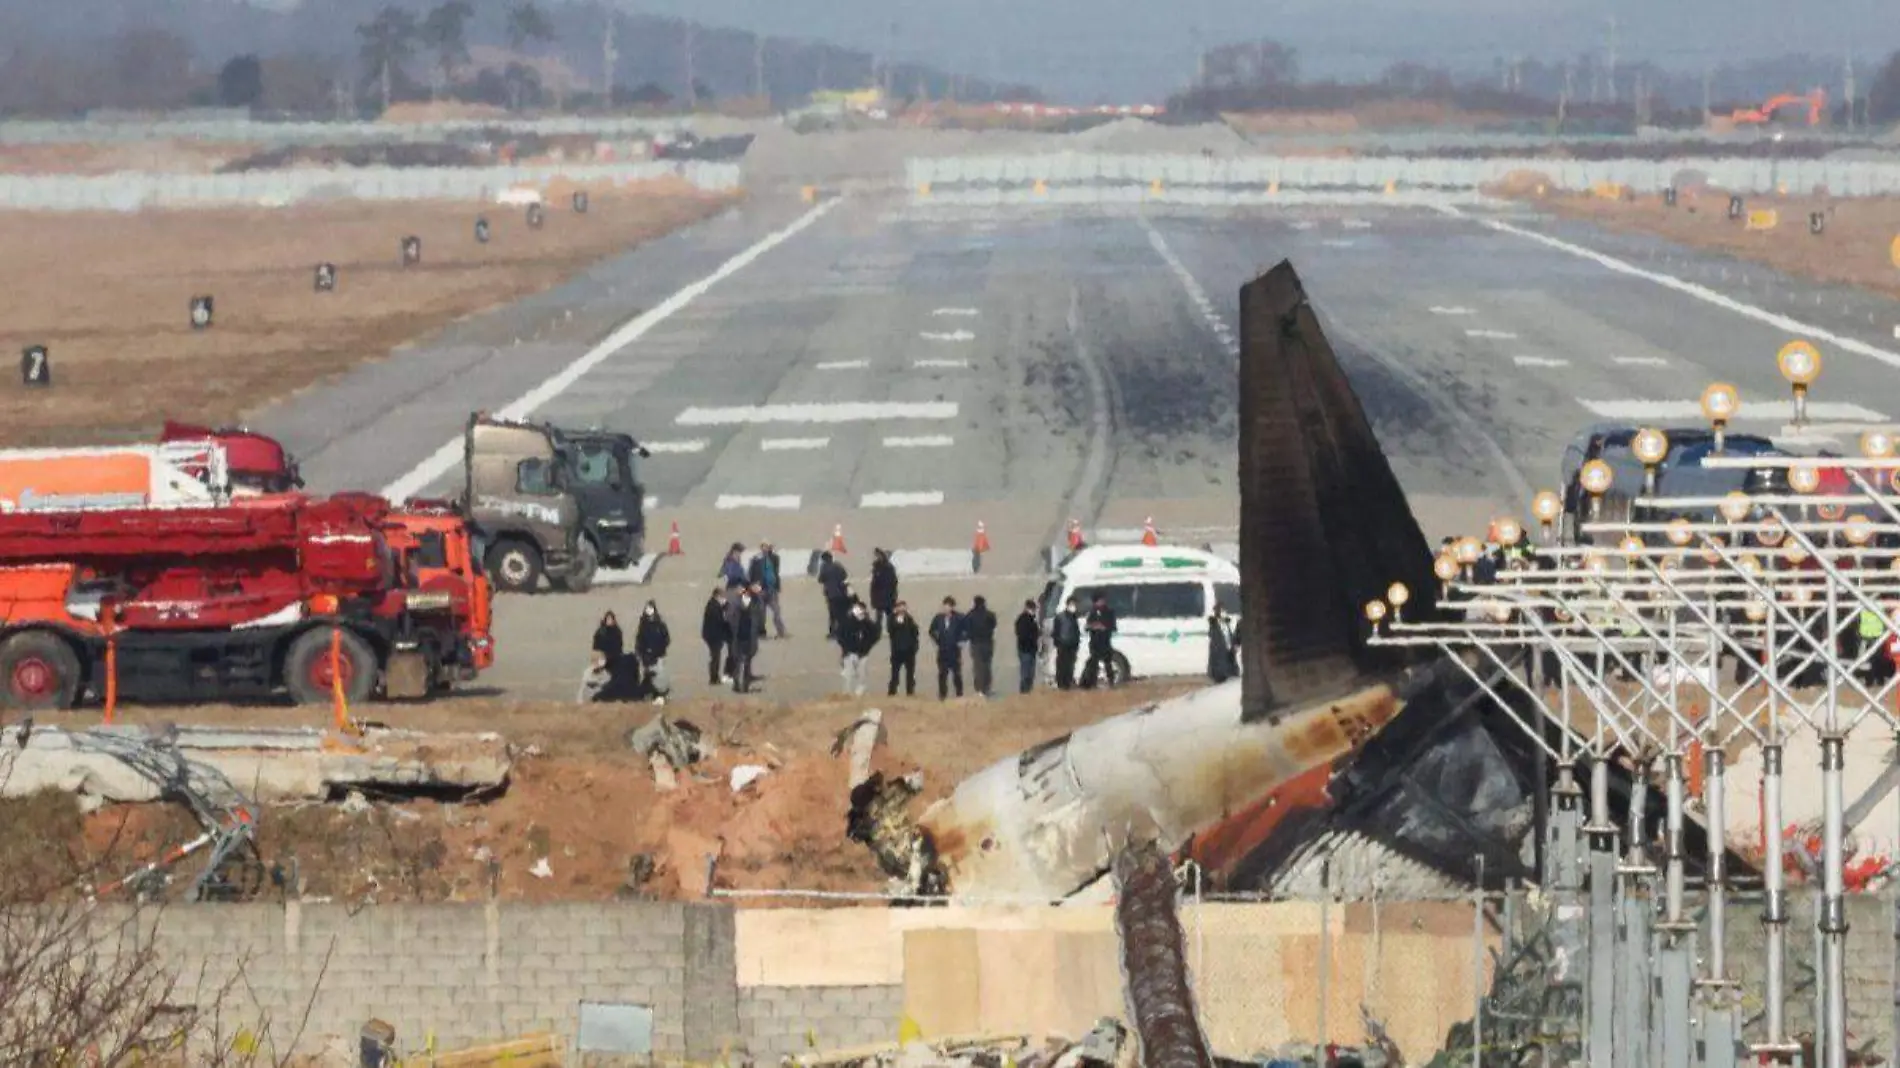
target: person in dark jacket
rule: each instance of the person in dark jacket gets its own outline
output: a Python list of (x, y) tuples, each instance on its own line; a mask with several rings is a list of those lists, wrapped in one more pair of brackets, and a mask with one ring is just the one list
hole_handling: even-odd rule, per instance
[(1089, 653), (1083, 672), (1083, 684), (1085, 688), (1092, 687), (1098, 677), (1105, 677), (1110, 688), (1127, 680), (1115, 678), (1113, 637), (1117, 630), (1115, 613), (1108, 605), (1106, 596), (1098, 594), (1086, 619), (1084, 628), (1087, 634)]
[(1082, 627), (1076, 600), (1072, 597), (1066, 600), (1062, 609), (1051, 622), (1051, 641), (1055, 648), (1056, 684), (1059, 690), (1068, 691), (1075, 687), (1075, 671), (1082, 638)]
[(936, 648), (938, 686), (940, 700), (947, 699), (952, 681), (957, 696), (962, 697), (964, 693), (960, 644), (964, 641), (965, 619), (957, 610), (954, 597), (945, 597), (939, 613), (930, 621), (929, 634)]
[(879, 627), (883, 627), (887, 618), (892, 612), (898, 596), (898, 574), (886, 549), (879, 548), (874, 550), (874, 558), (871, 567), (870, 590), (870, 608)]
[(881, 627), (871, 617), (865, 605), (860, 601), (854, 601), (847, 615), (839, 641), (842, 653), (841, 666), (844, 684), (844, 692), (852, 696), (863, 696), (866, 688), (866, 660), (880, 638)]
[(721, 565), (720, 576), (722, 584), (728, 591), (747, 584), (747, 570), (743, 563), (743, 545), (735, 542), (730, 547)]
[(828, 622), (827, 639), (835, 641), (849, 606), (849, 595), (847, 590), (848, 572), (833, 556), (831, 552), (827, 551), (821, 554), (817, 578), (827, 604)]
[(1034, 600), (1026, 600), (1022, 612), (1016, 617), (1014, 625), (1019, 668), (1019, 694), (1029, 694), (1033, 688), (1037, 659), (1041, 644), (1042, 630), (1037, 614)]
[(727, 612), (727, 595), (723, 587), (715, 587), (704, 608), (702, 623), (702, 639), (709, 651), (708, 672), (710, 685), (718, 685), (728, 677), (723, 673), (722, 654), (733, 638)]
[(1217, 604), (1208, 620), (1208, 673), (1211, 680), (1217, 684), (1238, 676), (1237, 648), (1236, 637), (1231, 619), (1225, 615), (1224, 609)]
[(624, 654), (607, 663), (607, 681), (592, 697), (592, 701), (599, 703), (625, 703), (646, 700), (650, 694), (641, 673), (640, 665), (636, 657)]
[(994, 613), (988, 609), (985, 597), (978, 595), (973, 598), (972, 610), (964, 616), (965, 637), (970, 647), (973, 689), (986, 698), (993, 696), (992, 670), (997, 619)]
[[(750, 617), (754, 614), (752, 602), (745, 597), (750, 591), (746, 586), (742, 585), (729, 590), (726, 605), (726, 617), (728, 632), (734, 636), (729, 642), (722, 674), (727, 681), (739, 679), (739, 673), (737, 636), (740, 632), (741, 616)], [(754, 637), (759, 633), (755, 630)]]
[(732, 683), (735, 693), (749, 693), (755, 678), (752, 665), (757, 654), (762, 626), (762, 606), (758, 605), (751, 589), (743, 589), (733, 603), (735, 610), (731, 613), (732, 627)]
[(617, 616), (611, 610), (603, 615), (593, 636), (591, 650), (603, 654), (607, 666), (611, 667), (612, 663), (620, 657), (624, 650), (624, 635), (617, 621)]
[(747, 575), (748, 583), (760, 589), (762, 602), (771, 616), (776, 637), (782, 640), (788, 636), (780, 605), (780, 596), (782, 588), (782, 573), (780, 556), (771, 542), (762, 541), (748, 568)]
[(655, 602), (648, 600), (636, 629), (635, 652), (646, 674), (649, 686), (656, 697), (663, 697), (669, 688), (664, 680), (665, 674), (663, 662), (670, 647), (670, 631)]
[(917, 623), (909, 614), (906, 603), (900, 600), (895, 603), (886, 626), (890, 642), (890, 678), (887, 694), (893, 696), (897, 695), (900, 673), (904, 676), (905, 696), (915, 696), (916, 659), (919, 651), (920, 639)]

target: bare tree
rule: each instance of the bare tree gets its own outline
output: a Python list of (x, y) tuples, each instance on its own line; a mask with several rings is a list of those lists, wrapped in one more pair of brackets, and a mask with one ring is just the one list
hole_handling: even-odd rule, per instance
[(392, 104), (394, 80), (402, 74), (402, 65), (414, 55), (418, 30), (414, 16), (406, 10), (390, 5), (383, 8), (373, 20), (357, 27), (361, 57), (367, 73), (379, 80), (383, 111), (387, 111)]
[(469, 59), (466, 37), (466, 26), (473, 13), (473, 6), (466, 0), (446, 0), (428, 11), (420, 26), (421, 39), (433, 50), (435, 59), (436, 88), (431, 95), (439, 95), (440, 88), (453, 83), (455, 71)]
[[(519, 54), (529, 45), (549, 42), (554, 39), (554, 30), (546, 16), (532, 0), (523, 0), (510, 9), (506, 26), (506, 33), (512, 50)], [(517, 60), (509, 65), (508, 80), (511, 108), (519, 110), (523, 91), (529, 87), (529, 81), (522, 69), (524, 65)], [(539, 79), (538, 74), (533, 80), (533, 87), (538, 95)]]

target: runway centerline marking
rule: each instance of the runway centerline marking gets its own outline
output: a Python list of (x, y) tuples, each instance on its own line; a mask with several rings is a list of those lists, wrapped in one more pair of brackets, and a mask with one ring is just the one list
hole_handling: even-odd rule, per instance
[(947, 435), (930, 435), (926, 436), (895, 436), (883, 438), (882, 443), (885, 448), (927, 448), (948, 447), (954, 445), (954, 439)]
[(797, 495), (762, 496), (727, 494), (722, 494), (715, 500), (715, 508), (719, 510), (729, 510), (750, 508), (780, 510), (798, 510), (802, 499)]
[(941, 505), (944, 501), (944, 494), (940, 491), (924, 491), (920, 492), (882, 492), (866, 493), (861, 499), (860, 508), (883, 508), (916, 507)]
[(760, 446), (763, 451), (819, 450), (828, 447), (831, 440), (828, 436), (816, 438), (779, 438), (762, 440)]
[(1151, 245), (1180, 282), (1191, 302), (1199, 309), (1204, 324), (1230, 355), (1238, 357), (1239, 347), (1228, 326), (1215, 310), (1212, 302), (1198, 282), (1176, 255), (1153, 223), (1144, 215), (1137, 218), (1146, 232)]
[[(504, 420), (522, 420), (569, 389), (591, 369), (615, 355), (688, 306), (719, 283), (760, 259), (763, 255), (807, 229), (844, 200), (840, 198), (818, 204), (786, 226), (774, 232), (724, 262), (710, 274), (668, 297), (665, 301), (622, 325), (590, 350), (495, 414)], [(381, 490), (380, 495), (396, 503), (422, 492), (463, 461), (464, 435), (459, 435)]]
[(838, 402), (830, 403), (775, 404), (722, 407), (689, 407), (676, 417), (676, 425), (711, 426), (786, 423), (826, 424), (907, 419), (955, 419), (960, 407), (954, 402)]
[[(1484, 227), (1542, 244), (1547, 247), (1589, 260), (1612, 271), (1645, 280), (1817, 343), (1868, 358), (1895, 368), (1900, 368), (1900, 354), (1735, 299), (1711, 289), (1671, 275), (1645, 269), (1623, 260), (1576, 244), (1497, 220), (1479, 220)], [(1446, 208), (1449, 214), (1464, 216), (1455, 208)]]

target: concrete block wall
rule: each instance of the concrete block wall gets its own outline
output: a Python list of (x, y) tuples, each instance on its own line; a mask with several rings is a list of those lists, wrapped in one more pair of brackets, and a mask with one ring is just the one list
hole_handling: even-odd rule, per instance
[[(1850, 896), (1847, 900), (1846, 952), (1848, 1028), (1856, 1046), (1871, 1041), (1882, 1055), (1892, 1048), (1894, 1032), (1896, 940), (1894, 896), (1885, 894)], [(1784, 1017), (1792, 1035), (1813, 1030), (1815, 997), (1810, 984), (1814, 959), (1816, 916), (1813, 894), (1803, 891), (1788, 894), (1784, 980), (1788, 993)], [(1760, 992), (1765, 973), (1766, 928), (1760, 923), (1764, 908), (1756, 902), (1729, 909), (1727, 943), (1731, 975), (1740, 978), (1745, 996), (1745, 1017), (1760, 1013)], [(1750, 1041), (1762, 1038), (1759, 1023), (1746, 1032)]]
[(837, 986), (752, 987), (740, 992), (739, 1013), (750, 1052), (759, 1059), (774, 1059), (815, 1050), (826, 1051), (896, 1040), (905, 998), (903, 985)]

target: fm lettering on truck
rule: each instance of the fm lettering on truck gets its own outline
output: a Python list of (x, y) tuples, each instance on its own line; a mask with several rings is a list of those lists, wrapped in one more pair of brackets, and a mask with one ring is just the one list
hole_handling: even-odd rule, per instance
[(558, 509), (526, 502), (521, 502), (492, 497), (484, 496), (477, 499), (479, 507), (507, 515), (512, 515), (535, 521), (554, 525), (561, 522)]

